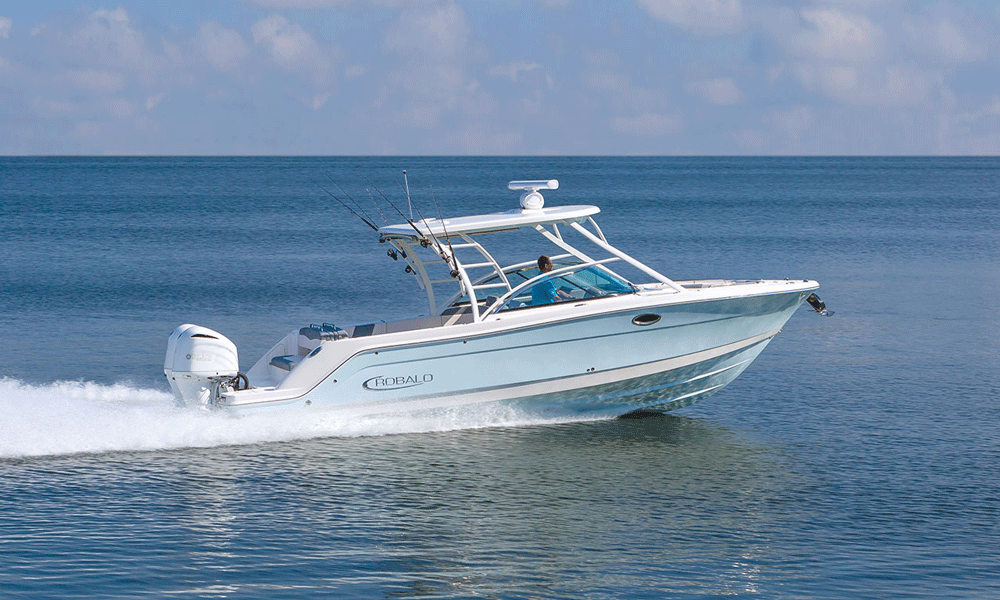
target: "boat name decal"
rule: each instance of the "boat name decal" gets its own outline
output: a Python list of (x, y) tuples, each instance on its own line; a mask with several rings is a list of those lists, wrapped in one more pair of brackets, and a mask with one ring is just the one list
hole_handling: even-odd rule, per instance
[(424, 374), (420, 375), (382, 376), (373, 377), (363, 382), (363, 387), (368, 390), (375, 391), (382, 391), (402, 389), (416, 386), (433, 381), (433, 374)]

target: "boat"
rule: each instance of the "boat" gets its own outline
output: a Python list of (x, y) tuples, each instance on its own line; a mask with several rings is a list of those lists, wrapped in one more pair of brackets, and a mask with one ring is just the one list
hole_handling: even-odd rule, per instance
[[(533, 415), (590, 418), (671, 411), (691, 404), (721, 390), (749, 366), (805, 300), (822, 314), (829, 314), (815, 292), (820, 284), (811, 280), (673, 280), (611, 244), (594, 219), (601, 209), (592, 205), (546, 206), (541, 190), (558, 190), (558, 180), (510, 181), (508, 189), (521, 192), (519, 207), (502, 212), (453, 218), (411, 218), (396, 208), (403, 222), (379, 227), (337, 198), (376, 231), (391, 260), (403, 262), (427, 297), (429, 314), (403, 320), (363, 322), (351, 325), (311, 324), (289, 332), (243, 374), (236, 345), (218, 331), (183, 323), (169, 336), (163, 372), (180, 403), (244, 413), (278, 409), (339, 410), (361, 415), (461, 409), (476, 410), (500, 403)], [(501, 240), (508, 235), (534, 238), (525, 247)], [(538, 255), (529, 249), (540, 242), (549, 254)]]

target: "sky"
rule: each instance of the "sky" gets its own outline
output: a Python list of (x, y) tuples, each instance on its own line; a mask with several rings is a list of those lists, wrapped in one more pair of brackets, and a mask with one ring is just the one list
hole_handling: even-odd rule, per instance
[(42, 0), (0, 4), (0, 155), (998, 155), (1000, 145), (1000, 3), (983, 1), (867, 0), (509, 0), (504, 2), (443, 0), (179, 0), (161, 3)]

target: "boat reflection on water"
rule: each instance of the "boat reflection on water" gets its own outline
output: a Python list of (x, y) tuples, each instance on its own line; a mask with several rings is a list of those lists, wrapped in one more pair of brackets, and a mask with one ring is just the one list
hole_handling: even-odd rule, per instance
[(268, 506), (268, 515), (287, 515), (281, 526), (296, 538), (295, 551), (312, 557), (310, 565), (297, 565), (282, 580), (294, 586), (298, 574), (311, 585), (325, 585), (340, 592), (397, 589), (443, 596), (565, 597), (643, 589), (653, 594), (746, 592), (767, 581), (769, 570), (787, 560), (773, 543), (778, 529), (797, 526), (781, 508), (797, 482), (789, 461), (725, 428), (700, 420), (666, 415), (655, 418), (354, 438), (329, 438), (258, 446), (249, 462), (245, 448), (231, 447), (183, 452), (186, 476), (197, 480), (221, 478), (229, 483), (190, 486), (192, 504), (216, 507), (201, 516), (186, 515), (211, 533), (220, 568), (233, 565), (232, 554), (249, 551), (256, 545), (253, 506)]

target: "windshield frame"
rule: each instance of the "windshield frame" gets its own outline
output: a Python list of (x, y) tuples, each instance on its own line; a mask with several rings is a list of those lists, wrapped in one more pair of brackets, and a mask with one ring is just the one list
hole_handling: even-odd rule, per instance
[[(635, 285), (603, 266), (602, 264), (619, 260), (616, 256), (605, 260), (581, 262), (561, 267), (545, 273), (541, 273), (517, 286), (496, 301), (484, 311), (483, 316), (504, 312), (508, 312), (558, 304), (565, 302), (585, 302), (635, 293), (639, 290)], [(574, 286), (585, 293), (584, 297), (574, 298), (541, 304), (530, 304), (522, 306), (510, 307), (510, 303), (545, 281), (560, 282)], [(587, 287), (580, 282), (565, 279), (566, 276), (590, 270), (627, 290), (618, 292), (607, 292), (601, 288)], [(603, 292), (595, 295), (595, 290)]]

